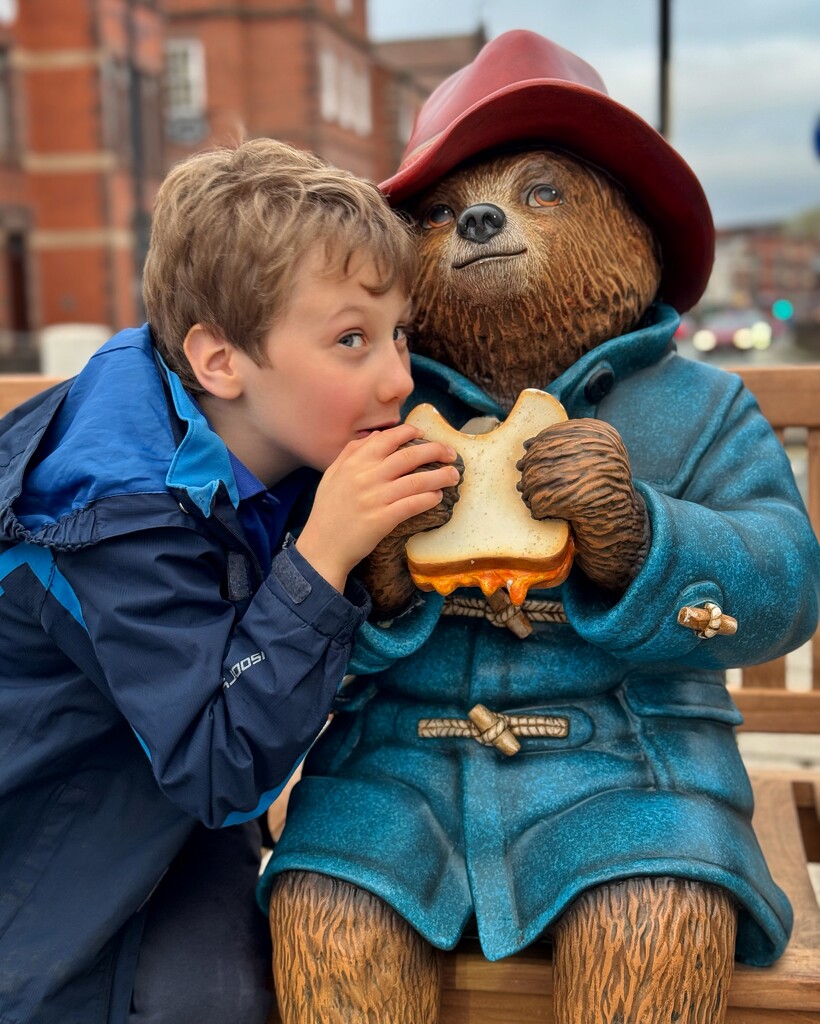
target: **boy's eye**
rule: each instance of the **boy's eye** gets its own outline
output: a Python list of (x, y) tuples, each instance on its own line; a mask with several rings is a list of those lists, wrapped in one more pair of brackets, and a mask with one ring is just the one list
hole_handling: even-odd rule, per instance
[(365, 343), (364, 336), (358, 332), (352, 332), (345, 335), (339, 339), (339, 344), (350, 348), (361, 348)]
[(406, 344), (408, 339), (407, 329), (402, 325), (397, 325), (393, 331), (393, 338), (394, 342)]

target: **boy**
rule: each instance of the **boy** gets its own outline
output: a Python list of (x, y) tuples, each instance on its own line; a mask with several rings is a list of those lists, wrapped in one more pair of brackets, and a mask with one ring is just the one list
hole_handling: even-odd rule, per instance
[[(149, 325), (115, 335), (76, 377), (19, 408), (3, 422), (0, 488), (0, 830), (0, 1021), (48, 1024), (264, 1021), (270, 1002), (265, 922), (252, 903), (261, 836), (257, 822), (321, 730), (344, 672), (353, 636), (368, 612), (368, 598), (348, 573), (397, 524), (435, 506), (459, 474), (448, 464), (416, 474), (423, 465), (451, 462), (455, 453), (438, 444), (409, 444), (420, 432), (399, 423), (399, 408), (411, 389), (405, 331), (412, 262), (406, 231), (372, 186), (282, 143), (260, 140), (192, 157), (171, 171), (158, 196), (143, 286)], [(280, 550), (287, 522), (319, 473), (323, 474), (299, 539)]]

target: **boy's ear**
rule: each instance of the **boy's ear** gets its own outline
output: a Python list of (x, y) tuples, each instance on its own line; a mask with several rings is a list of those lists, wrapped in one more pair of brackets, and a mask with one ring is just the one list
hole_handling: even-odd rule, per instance
[(190, 366), (201, 386), (210, 394), (218, 398), (229, 399), (237, 398), (242, 394), (243, 386), (237, 349), (228, 341), (209, 328), (200, 324), (195, 324), (188, 332), (183, 343), (183, 349)]

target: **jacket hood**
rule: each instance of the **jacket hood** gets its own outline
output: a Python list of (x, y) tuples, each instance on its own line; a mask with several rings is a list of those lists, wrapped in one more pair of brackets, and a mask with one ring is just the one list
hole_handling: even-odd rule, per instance
[(151, 344), (149, 329), (146, 325), (115, 334), (91, 359), (79, 375), (30, 400), (3, 420), (0, 430), (0, 536), (5, 539), (58, 547), (77, 547), (178, 514), (180, 496), (193, 504), (204, 515), (209, 515), (217, 492), (224, 491), (236, 507), (238, 496), (227, 449), (186, 393), (177, 376), (164, 365)]

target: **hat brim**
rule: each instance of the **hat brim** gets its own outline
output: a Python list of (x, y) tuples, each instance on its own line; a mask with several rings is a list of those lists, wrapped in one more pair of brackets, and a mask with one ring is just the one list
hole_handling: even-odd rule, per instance
[(638, 212), (646, 219), (659, 243), (663, 265), (659, 297), (682, 312), (694, 305), (705, 289), (714, 259), (714, 229), (707, 198), (691, 168), (650, 124), (606, 94), (584, 86), (557, 79), (534, 79), (504, 87), (467, 109), (430, 140), (405, 156), (397, 173), (379, 185), (393, 205), (401, 205), (436, 182), (466, 160), (497, 147), (522, 142), (565, 150), (603, 169), (625, 189)]

